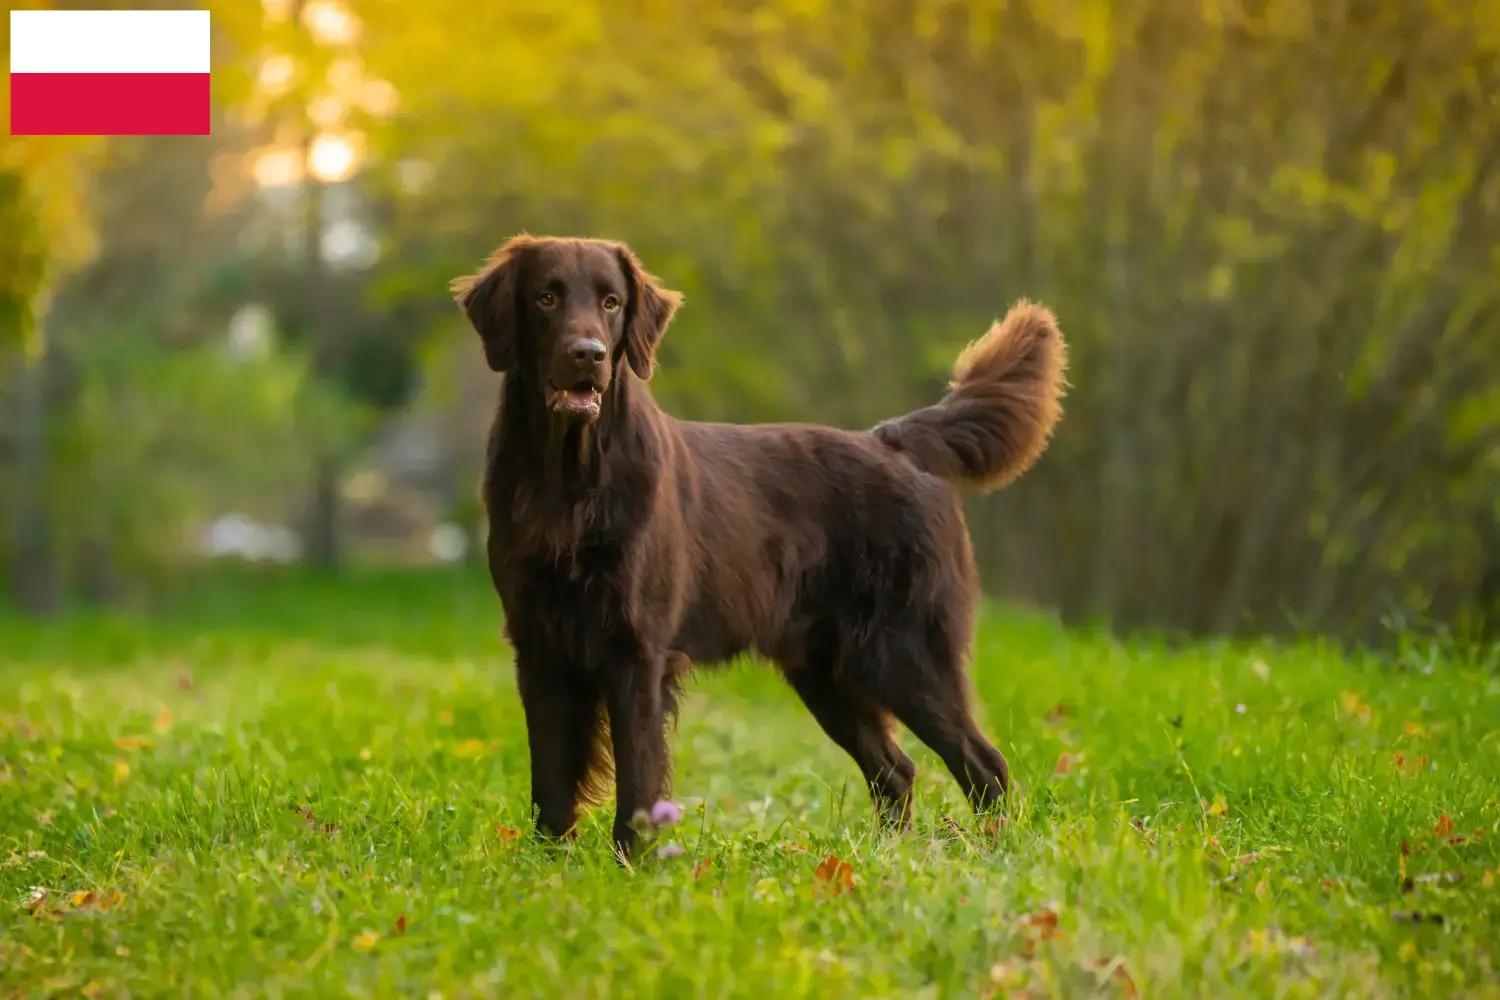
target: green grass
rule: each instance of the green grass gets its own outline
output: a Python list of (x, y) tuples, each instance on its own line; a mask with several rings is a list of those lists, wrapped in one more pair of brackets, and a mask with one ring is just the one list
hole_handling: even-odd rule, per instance
[[(168, 615), (75, 618), (41, 627), (0, 618), (0, 995), (925, 997), (1125, 995), (1127, 974), (1143, 996), (1495, 996), (1500, 943), (1500, 678), (1485, 665), (1414, 655), (1401, 665), (1343, 658), (1331, 648), (1213, 645), (1178, 648), (1068, 632), (1042, 616), (991, 610), (978, 640), (976, 682), (987, 726), (1008, 756), (1025, 798), (997, 835), (978, 829), (934, 756), (904, 737), (920, 768), (917, 829), (902, 839), (880, 837), (857, 773), (768, 670), (737, 669), (695, 681), (676, 737), (683, 856), (618, 868), (608, 852), (608, 812), (592, 814), (577, 845), (561, 850), (503, 834), (528, 827), (525, 737), (492, 597), (481, 572), (467, 577), (372, 576), (325, 587), (294, 579), (206, 586)], [(820, 898), (813, 872), (830, 853), (852, 866), (855, 891)], [(1053, 774), (1063, 753), (1082, 757), (1064, 776)], [(1055, 912), (1056, 935), (1026, 916)], [(1433, 833), (1446, 815), (1462, 844)]]

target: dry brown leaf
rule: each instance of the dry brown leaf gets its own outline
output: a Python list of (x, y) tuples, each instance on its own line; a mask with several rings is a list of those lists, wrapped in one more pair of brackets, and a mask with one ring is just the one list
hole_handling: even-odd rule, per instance
[(1084, 755), (1065, 752), (1058, 757), (1054, 770), (1054, 776), (1065, 776), (1084, 762)]
[(692, 870), (692, 878), (697, 881), (712, 868), (712, 859), (705, 857), (696, 864)]
[(407, 929), (407, 917), (404, 913), (396, 918), (394, 926), (397, 936), (404, 936)]
[(1104, 973), (1104, 981), (1112, 983), (1118, 987), (1120, 996), (1131, 998), (1138, 997), (1140, 992), (1121, 959), (1106, 957), (1102, 957), (1094, 960), (1093, 969), (1096, 975)]
[(1440, 838), (1446, 837), (1453, 833), (1455, 825), (1452, 819), (1444, 813), (1438, 819), (1433, 830), (1434, 835)]
[(997, 814), (980, 817), (978, 823), (979, 831), (991, 839), (999, 837), (1006, 829), (1008, 825), (1008, 820), (1006, 816)]
[(1421, 773), (1428, 765), (1428, 758), (1424, 755), (1417, 755), (1410, 758), (1403, 752), (1397, 751), (1392, 756), (1391, 761), (1392, 765), (1405, 776), (1415, 776)]
[(814, 893), (836, 896), (855, 888), (852, 868), (848, 863), (840, 859), (835, 854), (831, 854), (817, 866), (814, 872)]
[(501, 824), (496, 824), (494, 831), (498, 838), (502, 844), (508, 844), (518, 840), (521, 836), (521, 831), (515, 828)]
[(1045, 722), (1052, 724), (1060, 723), (1068, 718), (1069, 713), (1066, 707), (1063, 703), (1059, 702), (1044, 718)]
[(1056, 911), (1047, 907), (1042, 907), (1023, 917), (1021, 923), (1022, 928), (1033, 933), (1043, 941), (1047, 941), (1061, 936), (1058, 930), (1059, 917)]

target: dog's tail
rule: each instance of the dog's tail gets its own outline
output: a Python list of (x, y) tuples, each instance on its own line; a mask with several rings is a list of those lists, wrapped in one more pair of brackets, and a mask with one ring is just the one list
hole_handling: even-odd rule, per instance
[(1022, 299), (984, 335), (960, 353), (948, 394), (938, 403), (877, 425), (871, 433), (888, 447), (903, 454), (920, 469), (955, 484), (990, 493), (1010, 483), (1026, 472), (1045, 450), (1061, 413), (1061, 400), (1066, 390), (1067, 348), (1052, 311)]

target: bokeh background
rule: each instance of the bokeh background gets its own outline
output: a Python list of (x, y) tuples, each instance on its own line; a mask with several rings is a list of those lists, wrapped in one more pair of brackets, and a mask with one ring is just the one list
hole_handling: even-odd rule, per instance
[(0, 140), (0, 572), (11, 605), (39, 616), (82, 605), (148, 606), (226, 561), (346, 574), (374, 565), (472, 562), (481, 582), (477, 472), (497, 386), (444, 286), (515, 231), (623, 238), (688, 301), (663, 345), (657, 397), (678, 416), (742, 421), (796, 419), (858, 428), (938, 398), (956, 351), (1021, 295), (1052, 306), (1072, 344), (1072, 391), (1054, 446), (1028, 477), (969, 511), (989, 590), (1079, 619), (1197, 633), (1310, 631), (1376, 642), (1397, 624), (1483, 637), (1500, 629), (1500, 7), (1464, 0), (864, 0), (568, 0), (226, 0), (214, 3), (214, 131), (210, 138)]

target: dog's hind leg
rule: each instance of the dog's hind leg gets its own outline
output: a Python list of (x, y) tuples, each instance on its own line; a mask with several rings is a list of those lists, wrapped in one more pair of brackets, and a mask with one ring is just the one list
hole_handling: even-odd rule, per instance
[(883, 823), (899, 829), (909, 828), (911, 820), (912, 787), (916, 772), (915, 764), (902, 750), (894, 738), (892, 718), (858, 692), (840, 684), (826, 668), (803, 666), (783, 671), (788, 681), (828, 736), (852, 757), (862, 772)]
[(976, 812), (985, 812), (1005, 803), (1009, 787), (1009, 769), (1005, 757), (985, 736), (975, 721), (960, 656), (932, 658), (923, 663), (889, 664), (875, 678), (881, 704), (943, 760)]

